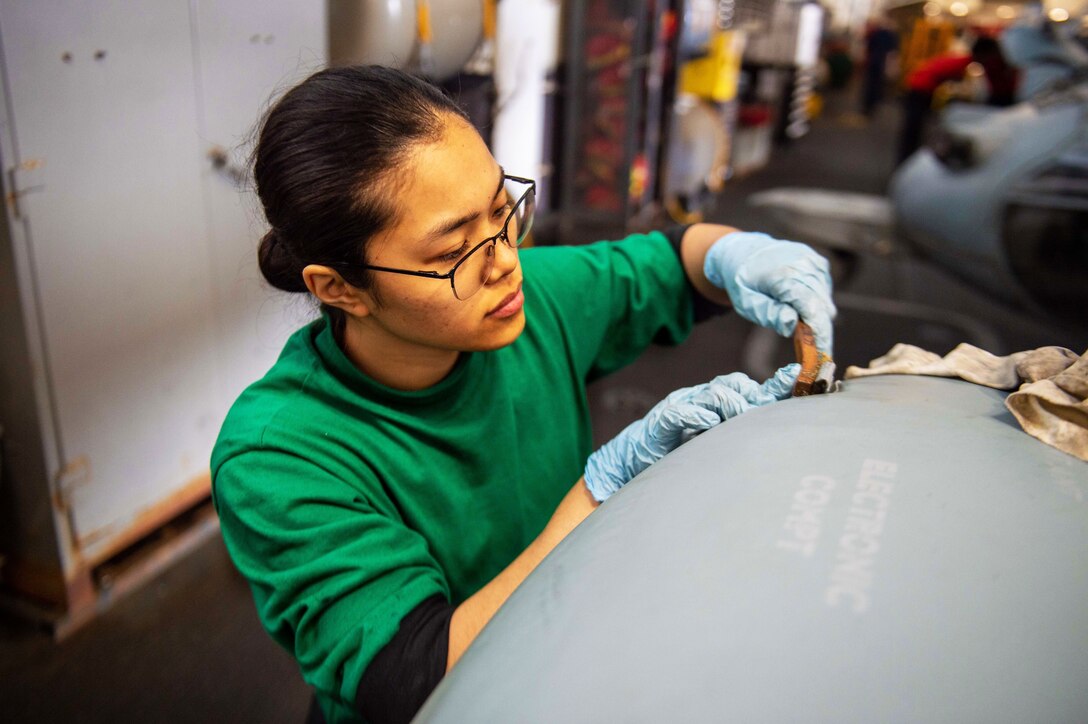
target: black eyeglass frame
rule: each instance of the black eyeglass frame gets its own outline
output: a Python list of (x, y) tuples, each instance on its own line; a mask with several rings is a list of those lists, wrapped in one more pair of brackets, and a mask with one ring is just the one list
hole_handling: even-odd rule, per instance
[(478, 251), (488, 244), (495, 244), (501, 239), (511, 248), (516, 248), (528, 233), (532, 224), (532, 217), (524, 230), (519, 229), (520, 239), (511, 244), (509, 239), (508, 228), (511, 220), (531, 193), (535, 194), (536, 186), (536, 180), (505, 174), (502, 179), (528, 185), (528, 187), (515, 202), (506, 218), (500, 231), (496, 234), (483, 240), (469, 251), (446, 273), (442, 273), (431, 270), (407, 270), (374, 265), (353, 265), (343, 264), (329, 265), (335, 268), (340, 268), (376, 271), (435, 279), (449, 279), (452, 292), (457, 299), (463, 301), (457, 294), (453, 279), (456, 271)]

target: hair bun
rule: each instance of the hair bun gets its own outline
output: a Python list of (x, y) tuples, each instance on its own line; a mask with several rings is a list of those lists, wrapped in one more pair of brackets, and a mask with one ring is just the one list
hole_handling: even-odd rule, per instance
[(309, 292), (302, 277), (302, 264), (289, 249), (281, 234), (276, 229), (272, 229), (265, 234), (260, 243), (258, 251), (258, 261), (259, 267), (267, 282), (278, 289), (288, 292), (299, 293)]

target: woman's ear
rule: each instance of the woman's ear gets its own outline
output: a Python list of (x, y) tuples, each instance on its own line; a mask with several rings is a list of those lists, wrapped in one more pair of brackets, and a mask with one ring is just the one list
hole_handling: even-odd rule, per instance
[(372, 301), (369, 295), (346, 282), (337, 271), (327, 266), (312, 264), (306, 266), (302, 272), (304, 281), (311, 294), (324, 304), (339, 309), (352, 316), (361, 317), (369, 315), (372, 307)]

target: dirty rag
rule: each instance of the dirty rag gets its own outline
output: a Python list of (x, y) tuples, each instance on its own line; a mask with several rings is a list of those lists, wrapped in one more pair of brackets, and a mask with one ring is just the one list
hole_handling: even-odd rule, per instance
[(885, 355), (871, 361), (868, 367), (851, 366), (846, 370), (845, 379), (887, 374), (925, 375), (958, 378), (997, 389), (1013, 390), (1004, 403), (1026, 432), (1045, 443), (1088, 462), (1088, 352), (1080, 356), (1065, 347), (1049, 346), (999, 357), (970, 344), (961, 344), (943, 357), (913, 345), (897, 344)]

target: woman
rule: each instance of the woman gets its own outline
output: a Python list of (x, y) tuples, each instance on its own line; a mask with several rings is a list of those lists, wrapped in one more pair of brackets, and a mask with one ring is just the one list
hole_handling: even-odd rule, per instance
[(293, 335), (272, 370), (240, 396), (224, 424), (212, 458), (214, 496), (228, 549), (252, 588), (261, 620), (274, 638), (295, 656), (329, 721), (407, 720), (515, 587), (573, 526), (641, 470), (692, 434), (748, 409), (787, 396), (797, 372), (792, 365), (761, 386), (737, 373), (675, 393), (591, 456), (585, 383), (630, 361), (652, 341), (678, 343), (712, 303), (731, 304), (750, 318), (788, 334), (801, 311), (828, 350), (833, 312), (826, 263), (805, 246), (703, 224), (668, 236), (658, 233), (584, 247), (517, 250), (532, 222), (534, 183), (504, 173), (457, 107), (436, 89), (403, 73), (379, 67), (325, 69), (288, 92), (268, 113), (260, 133), (255, 164), (256, 185), (271, 229), (260, 245), (260, 266), (267, 280), (283, 290), (310, 294), (321, 303), (322, 317)]

